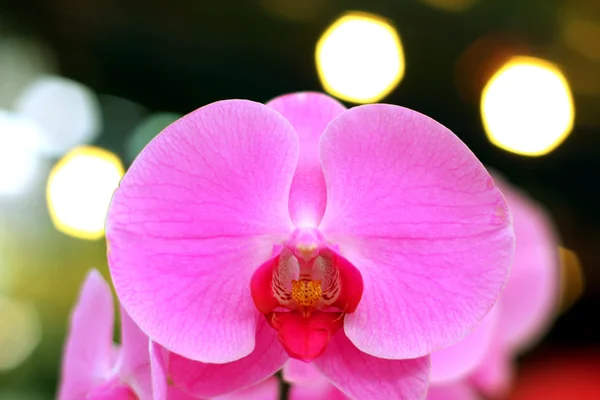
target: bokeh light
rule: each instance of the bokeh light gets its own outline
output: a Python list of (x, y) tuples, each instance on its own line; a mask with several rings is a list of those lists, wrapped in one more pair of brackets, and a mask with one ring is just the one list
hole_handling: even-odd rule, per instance
[(37, 123), (47, 132), (42, 150), (51, 155), (61, 155), (75, 146), (91, 142), (99, 134), (101, 127), (101, 119), (99, 102), (94, 93), (83, 85), (69, 79), (55, 76), (46, 76), (35, 81), (28, 85), (16, 100), (14, 110)]
[(317, 44), (315, 57), (318, 74), (325, 91), (341, 99), (352, 102), (359, 103), (377, 102), (390, 93), (399, 83), (404, 75), (405, 63), (403, 50), (399, 35), (391, 24), (382, 18), (374, 15), (363, 13), (349, 13), (336, 20), (323, 34)]
[(4, 110), (0, 110), (0, 196), (13, 195), (19, 195), (27, 192), (39, 175), (40, 169), (40, 160), (37, 153), (43, 134), (41, 130), (37, 124), (18, 115)]
[(560, 293), (559, 312), (564, 312), (572, 306), (582, 295), (584, 288), (584, 278), (581, 264), (575, 252), (563, 247), (559, 247), (560, 264), (561, 272), (561, 282)]
[(430, 7), (444, 11), (453, 12), (461, 12), (466, 10), (474, 5), (479, 0), (419, 0), (422, 2), (430, 6)]
[(0, 297), (0, 319), (2, 322), (0, 325), (0, 371), (13, 369), (21, 364), (31, 353), (35, 348), (39, 342), (41, 337), (41, 326), (37, 312), (31, 304), (26, 303), (5, 297)]
[(572, 96), (567, 80), (556, 66), (546, 61), (530, 57), (514, 57), (494, 74), (483, 90), (481, 101), (481, 111), (484, 127), (491, 142), (501, 148), (521, 155), (540, 156), (549, 153), (564, 141), (573, 128), (574, 118), (574, 108)]
[(166, 112), (159, 112), (151, 115), (145, 119), (138, 125), (135, 128), (125, 144), (126, 154), (129, 161), (133, 161), (147, 144), (166, 127), (181, 117), (181, 114)]
[(101, 238), (104, 234), (104, 227), (105, 219), (112, 195), (124, 173), (124, 167), (116, 155), (106, 150), (90, 146), (83, 146), (75, 149), (68, 153), (51, 171), (47, 187), (47, 200), (51, 218), (57, 229), (69, 235), (80, 238), (93, 240)]

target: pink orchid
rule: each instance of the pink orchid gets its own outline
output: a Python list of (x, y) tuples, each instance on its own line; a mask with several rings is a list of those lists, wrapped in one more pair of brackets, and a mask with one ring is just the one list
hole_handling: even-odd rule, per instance
[[(496, 306), (473, 332), (461, 342), (432, 354), (432, 371), (431, 378), (433, 387), (449, 384), (468, 384), (490, 397), (499, 397), (506, 394), (510, 386), (513, 359), (520, 353), (536, 342), (547, 329), (553, 317), (558, 298), (559, 271), (558, 242), (550, 219), (539, 205), (495, 174), (494, 178), (497, 185), (501, 188), (513, 215), (516, 240), (515, 257), (509, 280)], [(471, 399), (465, 396), (456, 399)]]
[(113, 344), (114, 317), (114, 305), (110, 288), (98, 271), (92, 270), (88, 275), (82, 289), (77, 303), (72, 313), (70, 329), (65, 347), (58, 400), (136, 400), (153, 400), (149, 356), (149, 341), (125, 312), (121, 311), (122, 343), (119, 347)]
[(380, 104), (360, 106), (347, 110), (331, 98), (314, 92), (282, 96), (265, 105), (245, 100), (220, 101), (201, 108), (170, 125), (141, 152), (116, 190), (107, 219), (110, 270), (121, 303), (144, 332), (163, 347), (191, 360), (224, 365), (252, 364), (252, 368), (223, 367), (228, 379), (219, 386), (203, 383), (216, 378), (207, 371), (203, 380), (184, 379), (174, 383), (200, 396), (214, 396), (253, 384), (276, 372), (290, 357), (314, 363), (331, 382), (353, 398), (422, 398), (427, 388), (428, 354), (458, 341), (471, 331), (492, 307), (506, 280), (512, 257), (514, 239), (510, 215), (502, 195), (481, 163), (452, 132), (428, 117), (403, 107)]
[[(125, 312), (121, 310), (122, 345), (116, 347), (112, 341), (114, 325), (114, 307), (110, 287), (96, 270), (92, 270), (87, 277), (72, 316), (70, 333), (66, 343), (59, 394), (59, 400), (188, 400), (199, 399), (178, 388), (168, 385), (163, 363), (156, 355), (158, 351), (164, 352), (143, 333)], [(264, 382), (239, 392), (220, 397), (214, 400), (236, 400), (240, 399), (275, 400), (279, 399), (279, 382), (274, 378), (269, 378)], [(201, 364), (188, 362), (188, 367), (198, 364), (192, 373), (201, 370)], [(152, 347), (152, 358), (149, 356)]]
[[(473, 332), (460, 342), (432, 354), (431, 386), (427, 394), (427, 400), (475, 400), (480, 398), (479, 391), (493, 398), (505, 395), (510, 384), (512, 358), (535, 342), (548, 327), (554, 313), (558, 294), (558, 243), (549, 218), (539, 206), (495, 175), (496, 184), (501, 188), (513, 215), (516, 240), (515, 259), (507, 285), (497, 304)], [(347, 398), (337, 389), (314, 367), (291, 360), (284, 368), (284, 379), (293, 384), (290, 396), (291, 400), (325, 399), (338, 400)]]

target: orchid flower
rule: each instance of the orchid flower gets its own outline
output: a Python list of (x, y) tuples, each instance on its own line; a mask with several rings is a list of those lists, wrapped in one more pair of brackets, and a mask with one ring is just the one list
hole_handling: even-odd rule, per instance
[(119, 347), (113, 344), (114, 319), (114, 305), (110, 288), (98, 271), (92, 270), (87, 276), (71, 318), (70, 330), (65, 346), (58, 400), (79, 400), (83, 399), (94, 400), (153, 400), (149, 353), (149, 340), (122, 309), (121, 313), (122, 343)]
[[(330, 382), (352, 398), (423, 398), (428, 387), (429, 353), (455, 343), (469, 333), (492, 307), (506, 281), (512, 259), (514, 236), (507, 204), (482, 164), (452, 132), (428, 117), (403, 107), (382, 104), (366, 105), (347, 110), (335, 100), (317, 93), (300, 93), (279, 97), (266, 105), (244, 100), (227, 100), (206, 105), (168, 126), (139, 154), (114, 194), (107, 220), (110, 271), (122, 305), (146, 334), (165, 349), (193, 362), (207, 363), (202, 380), (191, 374), (171, 374), (175, 384), (198, 396), (217, 396), (264, 380), (291, 358), (314, 363)], [(185, 361), (175, 359), (185, 371)], [(220, 380), (215, 374), (230, 374)]]
[[(504, 396), (509, 389), (513, 358), (536, 341), (547, 328), (553, 316), (558, 296), (558, 267), (557, 240), (550, 220), (541, 207), (512, 187), (495, 174), (495, 181), (503, 192), (513, 215), (516, 240), (515, 259), (507, 285), (498, 302), (477, 328), (462, 341), (431, 354), (431, 385), (427, 394), (427, 400), (475, 400), (480, 398), (480, 392), (494, 398)], [(346, 399), (316, 368), (291, 360), (284, 366), (284, 379), (293, 384), (290, 396), (291, 400), (325, 399)]]

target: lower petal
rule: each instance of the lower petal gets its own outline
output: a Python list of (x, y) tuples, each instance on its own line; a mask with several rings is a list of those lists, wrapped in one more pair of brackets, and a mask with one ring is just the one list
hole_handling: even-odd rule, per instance
[(398, 360), (390, 360), (377, 358), (363, 352), (355, 347), (341, 330), (331, 341), (325, 353), (314, 361), (318, 369), (340, 390), (353, 399), (372, 399), (376, 398), (413, 400), (424, 398), (427, 392), (430, 367), (430, 361), (428, 356), (416, 359)]
[(173, 353), (169, 354), (169, 376), (174, 385), (186, 392), (199, 397), (215, 397), (247, 388), (269, 377), (282, 367), (289, 358), (284, 349), (277, 343), (276, 332), (261, 318), (258, 324), (256, 335), (256, 345), (254, 351), (244, 358), (226, 364), (209, 364), (193, 361)]
[(266, 380), (248, 388), (243, 390), (215, 398), (214, 400), (278, 400), (280, 397), (280, 387), (279, 380), (275, 377), (271, 377)]
[(465, 381), (457, 381), (457, 382), (435, 385), (430, 386), (427, 395), (426, 400), (478, 400), (480, 398), (475, 390)]
[(438, 383), (451, 382), (464, 378), (484, 362), (487, 353), (494, 337), (497, 332), (497, 327), (499, 312), (499, 308), (495, 306), (484, 319), (467, 337), (455, 344), (446, 348), (437, 351), (431, 354), (431, 383)]
[(287, 382), (294, 384), (314, 384), (322, 381), (328, 383), (327, 379), (310, 363), (306, 363), (295, 359), (291, 359), (283, 366), (283, 379)]
[(334, 386), (326, 380), (325, 381), (312, 384), (294, 384), (290, 389), (289, 399), (292, 400), (346, 400), (350, 399)]

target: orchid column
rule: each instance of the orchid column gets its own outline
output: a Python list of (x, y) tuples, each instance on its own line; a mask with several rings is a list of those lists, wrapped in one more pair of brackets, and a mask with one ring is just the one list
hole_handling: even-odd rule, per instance
[(243, 100), (227, 100), (205, 106), (170, 125), (144, 149), (123, 179), (113, 199), (107, 222), (110, 269), (118, 296), (130, 316), (151, 339), (174, 354), (205, 363), (232, 364), (253, 358), (252, 371), (230, 368), (236, 378), (216, 389), (214, 385), (194, 385), (172, 373), (169, 381), (198, 396), (214, 396), (249, 386), (276, 372), (290, 357), (313, 363), (336, 386), (352, 398), (423, 398), (428, 387), (429, 353), (459, 341), (472, 330), (492, 307), (505, 283), (512, 259), (514, 237), (510, 215), (503, 197), (480, 162), (452, 132), (430, 118), (406, 108), (380, 104), (362, 106), (347, 110), (329, 97), (311, 92), (282, 96), (265, 105)]

